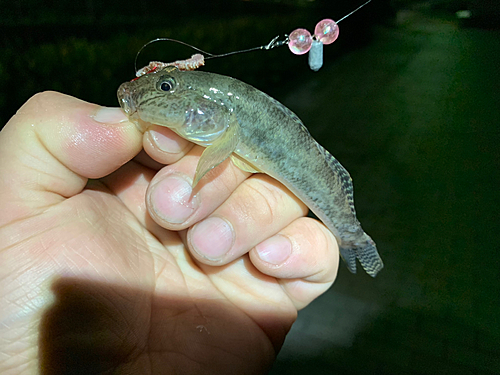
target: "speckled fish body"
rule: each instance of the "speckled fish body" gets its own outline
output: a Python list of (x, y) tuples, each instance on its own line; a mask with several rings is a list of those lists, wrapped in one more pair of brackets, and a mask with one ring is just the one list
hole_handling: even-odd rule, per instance
[(266, 94), (249, 85), (230, 77), (199, 71), (180, 71), (175, 68), (167, 68), (157, 72), (150, 73), (136, 80), (122, 84), (118, 90), (118, 97), (120, 104), (131, 120), (144, 131), (150, 123), (168, 127), (183, 137), (206, 148), (199, 161), (194, 184), (206, 173), (230, 156), (235, 164), (244, 170), (266, 173), (282, 183), (309, 207), (337, 238), (342, 256), (351, 272), (356, 272), (356, 257), (368, 274), (374, 276), (382, 269), (383, 263), (371, 238), (363, 231), (357, 218), (354, 206), (352, 181), (347, 171), (331, 154), (315, 141), (298, 117), (286, 107)]

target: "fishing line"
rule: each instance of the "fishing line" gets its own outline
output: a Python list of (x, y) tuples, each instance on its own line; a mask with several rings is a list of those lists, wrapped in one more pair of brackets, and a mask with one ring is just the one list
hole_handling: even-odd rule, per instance
[[(338, 24), (371, 2), (373, 0), (368, 0), (357, 8), (346, 15), (337, 21), (330, 19), (325, 19), (319, 22), (316, 26), (313, 35), (305, 29), (299, 28), (293, 31), (289, 35), (285, 34), (282, 40), (279, 35), (272, 39), (268, 44), (256, 47), (235, 51), (219, 54), (213, 54), (185, 42), (178, 40), (164, 37), (151, 40), (144, 44), (139, 50), (136, 55), (134, 63), (134, 68), (137, 76), (145, 74), (164, 66), (171, 65), (179, 66), (181, 63), (185, 70), (192, 70), (204, 65), (204, 60), (222, 57), (259, 50), (268, 50), (285, 45), (287, 45), (292, 53), (298, 55), (302, 55), (309, 52), (309, 65), (312, 70), (316, 71), (320, 69), (323, 64), (323, 45), (327, 45), (332, 43), (338, 38), (339, 32)], [(149, 66), (137, 71), (137, 61), (140, 54), (145, 48), (151, 44), (160, 41), (168, 41), (178, 43), (191, 48), (203, 55), (193, 55), (191, 59), (184, 60), (171, 63), (151, 62)]]

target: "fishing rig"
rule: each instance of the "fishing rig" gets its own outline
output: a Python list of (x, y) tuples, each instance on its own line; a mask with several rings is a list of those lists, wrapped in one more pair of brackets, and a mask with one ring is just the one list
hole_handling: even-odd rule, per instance
[[(213, 54), (202, 50), (194, 46), (179, 40), (168, 38), (157, 38), (150, 41), (143, 45), (137, 53), (134, 64), (137, 78), (145, 74), (161, 69), (166, 66), (175, 66), (180, 70), (194, 70), (201, 66), (205, 65), (205, 60), (222, 57), (259, 50), (268, 50), (285, 45), (287, 45), (291, 52), (296, 55), (303, 55), (309, 52), (308, 61), (311, 70), (317, 71), (323, 66), (323, 46), (331, 44), (336, 41), (339, 35), (339, 23), (371, 2), (373, 0), (369, 0), (337, 21), (330, 19), (323, 19), (317, 23), (314, 30), (314, 34), (303, 28), (298, 28), (283, 37), (279, 35), (274, 38), (268, 43), (261, 46), (219, 54)], [(151, 44), (160, 41), (169, 41), (181, 44), (189, 47), (195, 50), (199, 53), (193, 55), (188, 59), (167, 63), (156, 61), (152, 61), (146, 66), (138, 70), (137, 67), (137, 60), (139, 55), (145, 48)]]

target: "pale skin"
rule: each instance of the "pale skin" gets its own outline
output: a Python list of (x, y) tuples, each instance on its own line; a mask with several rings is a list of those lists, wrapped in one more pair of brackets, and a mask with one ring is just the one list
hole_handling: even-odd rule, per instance
[(335, 279), (339, 261), (337, 244), (331, 233), (319, 222), (306, 217), (307, 208), (282, 185), (266, 175), (244, 173), (228, 160), (205, 176), (192, 192), (190, 187), (202, 149), (182, 139), (166, 128), (153, 126), (143, 134), (116, 108), (105, 108), (54, 92), (46, 92), (33, 96), (7, 124), (0, 135), (0, 374), (109, 373), (128, 374), (263, 374), (270, 368), (299, 310), (328, 289)]

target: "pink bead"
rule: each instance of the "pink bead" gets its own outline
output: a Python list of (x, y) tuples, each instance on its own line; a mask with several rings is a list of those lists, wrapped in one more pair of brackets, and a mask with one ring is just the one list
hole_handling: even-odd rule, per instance
[(297, 55), (301, 55), (306, 53), (310, 50), (312, 43), (313, 39), (309, 31), (300, 28), (293, 31), (289, 36), (289, 41), (288, 46), (291, 52)]
[(325, 19), (317, 23), (315, 28), (315, 32), (314, 37), (315, 35), (316, 40), (320, 41), (325, 45), (333, 43), (338, 37), (339, 33), (339, 29), (337, 23), (330, 19)]

